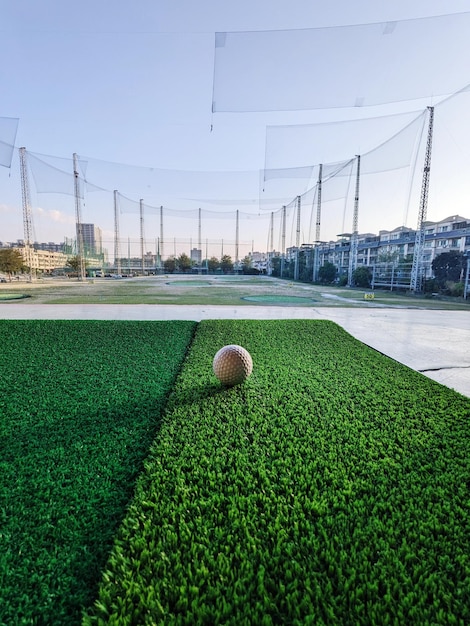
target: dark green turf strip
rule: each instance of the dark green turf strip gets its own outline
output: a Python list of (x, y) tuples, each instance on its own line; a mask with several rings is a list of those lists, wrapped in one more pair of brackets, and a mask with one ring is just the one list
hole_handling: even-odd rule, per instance
[(194, 322), (22, 321), (1, 320), (0, 325), (0, 624), (8, 626), (19, 624), (42, 624), (64, 626), (80, 623), (82, 608), (93, 602), (101, 569), (106, 561), (114, 534), (123, 516), (150, 444), (158, 434), (162, 407), (178, 372), (195, 328)]
[[(105, 571), (95, 611), (84, 620), (84, 624), (231, 624), (238, 626), (256, 624), (400, 624), (470, 624), (470, 400), (364, 346), (333, 323), (318, 321), (225, 321), (200, 322), (188, 357), (168, 401), (162, 424)], [(214, 352), (227, 343), (239, 343), (251, 352), (254, 363), (253, 375), (244, 385), (224, 390), (211, 373)]]

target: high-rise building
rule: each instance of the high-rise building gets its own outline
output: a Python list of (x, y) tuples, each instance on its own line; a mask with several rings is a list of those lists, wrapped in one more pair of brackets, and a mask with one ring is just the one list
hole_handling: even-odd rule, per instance
[(197, 265), (201, 265), (202, 259), (202, 252), (201, 250), (196, 248), (192, 248), (190, 252), (190, 259)]
[(93, 224), (85, 223), (81, 223), (81, 230), (82, 234), (84, 251), (86, 256), (93, 255), (101, 255), (103, 252), (102, 237), (102, 233), (101, 229)]

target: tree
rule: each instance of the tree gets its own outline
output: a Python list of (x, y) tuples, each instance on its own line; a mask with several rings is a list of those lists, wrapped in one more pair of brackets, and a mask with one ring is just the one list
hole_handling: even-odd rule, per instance
[(218, 269), (220, 265), (219, 260), (215, 257), (214, 256), (209, 259), (208, 259), (207, 263), (208, 271), (211, 273), (215, 273), (217, 269)]
[(221, 267), (223, 274), (233, 271), (233, 263), (231, 258), (230, 255), (223, 255), (221, 259), (220, 267)]
[(191, 269), (192, 265), (192, 262), (190, 258), (187, 254), (183, 253), (177, 258), (177, 263), (178, 269), (184, 273)]
[(313, 273), (313, 256), (310, 251), (300, 250), (298, 258), (298, 262), (299, 266), (298, 268), (299, 276), (299, 280), (305, 282), (311, 282)]
[(318, 272), (319, 282), (325, 284), (330, 284), (334, 282), (337, 273), (337, 269), (335, 265), (328, 261), (326, 261), (323, 266), (320, 267)]
[(358, 267), (354, 270), (353, 275), (353, 282), (355, 286), (363, 288), (369, 288), (371, 284), (371, 273), (370, 268), (364, 266), (362, 267)]
[(0, 250), (0, 270), (8, 274), (11, 283), (11, 274), (16, 272), (21, 271), (24, 266), (24, 262), (23, 257), (19, 251), (19, 250), (12, 248), (5, 248)]
[(241, 264), (241, 266), (243, 274), (247, 274), (250, 273), (250, 269), (252, 268), (252, 258), (248, 255), (247, 255), (242, 259)]
[(164, 260), (163, 265), (164, 271), (167, 273), (174, 273), (176, 268), (176, 261), (174, 257), (170, 255), (170, 257)]
[(461, 279), (462, 272), (465, 266), (465, 258), (462, 252), (458, 251), (450, 251), (442, 253), (435, 257), (432, 263), (432, 269), (436, 280), (440, 288), (443, 289), (448, 281), (457, 282)]
[[(80, 258), (79, 254), (71, 257), (70, 256), (67, 260), (67, 266), (75, 272), (78, 272), (80, 269)], [(85, 259), (85, 267), (87, 267), (88, 263)]]
[(253, 267), (252, 257), (248, 255), (247, 255), (242, 259), (241, 264), (242, 273), (245, 275), (258, 275), (260, 272), (257, 268)]
[(274, 277), (280, 277), (281, 273), (281, 264), (282, 260), (280, 256), (273, 256), (271, 260), (271, 275)]

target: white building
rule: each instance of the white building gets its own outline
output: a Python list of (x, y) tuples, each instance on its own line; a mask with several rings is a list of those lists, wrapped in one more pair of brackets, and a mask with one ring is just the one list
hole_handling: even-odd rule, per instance
[(55, 252), (48, 250), (36, 249), (30, 246), (31, 247), (20, 247), (16, 248), (21, 254), (24, 260), (24, 265), (36, 273), (50, 273), (54, 270), (64, 268), (67, 264), (68, 256), (62, 252)]

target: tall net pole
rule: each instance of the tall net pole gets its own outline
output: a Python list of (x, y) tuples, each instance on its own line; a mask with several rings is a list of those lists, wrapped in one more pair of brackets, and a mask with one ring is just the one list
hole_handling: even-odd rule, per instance
[(427, 140), (421, 192), (418, 219), (410, 282), (410, 290), (416, 293), (420, 293), (422, 289), (423, 273), (423, 258), (425, 238), (425, 223), (427, 215), (427, 208), (429, 188), (430, 172), (432, 149), (433, 123), (434, 117), (434, 107), (428, 107), (429, 113), (429, 119)]
[(463, 296), (464, 300), (466, 300), (468, 295), (469, 289), (470, 264), (470, 252), (466, 252), (464, 256), (465, 257), (466, 265), (465, 273), (464, 290)]
[(237, 208), (236, 213), (236, 227), (235, 248), (235, 265), (237, 269), (237, 273), (238, 271), (239, 249), (239, 211)]
[(85, 259), (84, 248), (83, 230), (81, 216), (81, 205), (80, 182), (78, 167), (78, 156), (74, 152), (73, 157), (74, 185), (75, 206), (76, 220), (77, 250), (78, 270), (78, 280), (83, 281), (86, 277)]
[(164, 250), (163, 247), (164, 243), (163, 236), (163, 206), (160, 206), (160, 258), (163, 259)]
[(297, 198), (297, 214), (296, 237), (296, 250), (295, 255), (294, 276), (294, 280), (299, 280), (299, 253), (300, 239), (301, 217), (301, 199), (300, 194)]
[[(271, 212), (270, 219), (269, 239), (268, 243), (267, 258), (267, 268), (266, 270), (269, 275), (271, 274), (271, 265), (274, 249), (274, 212)], [(252, 254), (253, 252), (253, 242), (252, 244)]]
[(282, 223), (281, 244), (281, 252), (283, 256), (284, 257), (286, 250), (286, 215), (287, 211), (285, 205), (283, 205), (282, 210)]
[(116, 268), (118, 274), (121, 274), (121, 256), (120, 252), (119, 229), (119, 212), (118, 191), (114, 189), (114, 260)]
[(274, 252), (274, 212), (271, 212), (270, 234), (271, 244), (270, 250), (272, 254), (273, 250)]
[(354, 272), (357, 266), (358, 240), (358, 222), (359, 200), (360, 176), (360, 167), (361, 159), (360, 155), (357, 155), (356, 185), (355, 190), (353, 217), (352, 234), (350, 244), (349, 270), (348, 273), (348, 284), (351, 288), (354, 283)]
[(298, 249), (300, 245), (301, 218), (301, 199), (300, 195), (298, 196), (297, 197), (297, 214), (296, 235), (296, 242), (295, 244)]
[(322, 190), (322, 163), (319, 166), (319, 172), (317, 184), (317, 202), (316, 225), (316, 231), (315, 240), (317, 243), (320, 239), (321, 215)]
[(140, 245), (141, 261), (142, 275), (146, 274), (145, 273), (145, 268), (144, 245), (144, 204), (143, 199), (140, 199), (139, 205), (140, 221)]
[(282, 215), (281, 238), (281, 263), (280, 274), (281, 278), (283, 277), (285, 260), (286, 246), (286, 207), (284, 204), (282, 207)]
[(20, 165), (21, 186), (22, 192), (23, 216), (24, 236), (25, 260), (29, 268), (29, 279), (32, 283), (34, 275), (33, 268), (33, 252), (31, 248), (32, 240), (32, 214), (30, 194), (28, 175), (27, 167), (26, 148), (22, 147), (19, 149)]
[(198, 254), (201, 257), (198, 256), (198, 273), (201, 273), (202, 269), (202, 223), (201, 225), (202, 217), (202, 211), (200, 207), (198, 210)]

